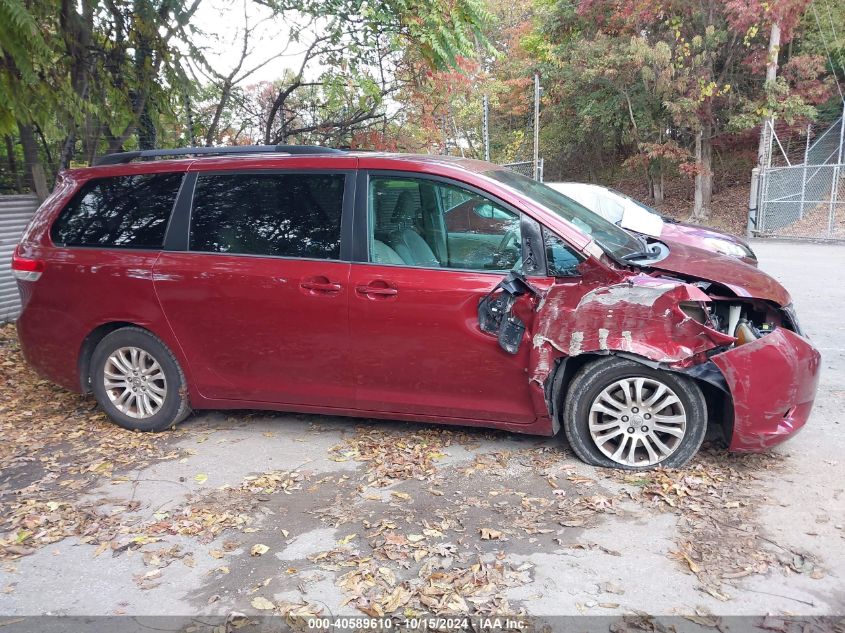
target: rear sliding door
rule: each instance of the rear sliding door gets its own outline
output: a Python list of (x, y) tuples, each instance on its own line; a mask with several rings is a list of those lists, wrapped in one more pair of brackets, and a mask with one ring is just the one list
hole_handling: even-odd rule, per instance
[(353, 402), (348, 343), (348, 288), (350, 264), (341, 260), (341, 231), (347, 180), (354, 177), (344, 172), (273, 172), (251, 171), (239, 173), (207, 173), (189, 174), (194, 189), (186, 252), (164, 252), (155, 265), (155, 286), (166, 316), (190, 363), (192, 375), (200, 392), (207, 398), (350, 408)]

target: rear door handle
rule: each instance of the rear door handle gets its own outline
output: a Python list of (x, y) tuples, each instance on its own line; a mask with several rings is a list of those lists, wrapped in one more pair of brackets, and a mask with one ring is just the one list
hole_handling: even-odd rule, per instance
[(388, 285), (386, 282), (379, 280), (366, 285), (360, 285), (356, 287), (358, 293), (373, 299), (382, 298), (389, 298), (394, 297), (399, 294), (397, 289)]
[(398, 290), (391, 288), (383, 288), (364, 286), (359, 286), (357, 289), (359, 293), (369, 295), (390, 296), (394, 296), (398, 294)]
[(311, 293), (336, 293), (341, 291), (342, 287), (341, 283), (332, 282), (325, 277), (314, 277), (303, 280), (299, 287)]

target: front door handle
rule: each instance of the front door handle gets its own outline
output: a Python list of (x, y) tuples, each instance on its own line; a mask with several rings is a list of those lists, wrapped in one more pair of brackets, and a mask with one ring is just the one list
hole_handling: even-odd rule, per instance
[(366, 285), (360, 285), (356, 287), (356, 291), (360, 294), (372, 299), (387, 299), (395, 297), (398, 293), (397, 289), (380, 280), (376, 280)]
[(340, 283), (330, 281), (328, 278), (321, 276), (304, 279), (300, 284), (300, 288), (304, 290), (309, 294), (322, 293), (333, 294), (341, 291), (342, 287)]

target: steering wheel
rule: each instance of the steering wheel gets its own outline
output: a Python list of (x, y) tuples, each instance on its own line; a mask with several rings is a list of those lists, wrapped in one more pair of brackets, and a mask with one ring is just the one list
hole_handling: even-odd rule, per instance
[[(505, 233), (494, 254), (494, 268), (499, 269), (510, 268), (521, 259), (521, 249), (519, 248), (520, 240), (520, 233), (518, 228), (514, 229), (512, 228)], [(516, 257), (515, 261), (509, 261), (512, 259), (505, 254), (513, 247), (517, 247), (513, 250), (515, 250)]]
[(520, 231), (516, 228), (512, 228), (507, 231), (496, 249), (498, 253), (502, 253), (509, 249), (512, 245), (517, 246), (520, 240)]

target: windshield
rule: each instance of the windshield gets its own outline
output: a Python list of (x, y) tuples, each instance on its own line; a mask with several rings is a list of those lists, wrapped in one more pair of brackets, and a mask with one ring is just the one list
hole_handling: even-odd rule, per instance
[(568, 197), (545, 185), (509, 170), (501, 169), (485, 172), (486, 175), (512, 188), (525, 197), (553, 212), (589, 236), (606, 252), (618, 259), (631, 254), (643, 251), (644, 244), (622, 229)]

